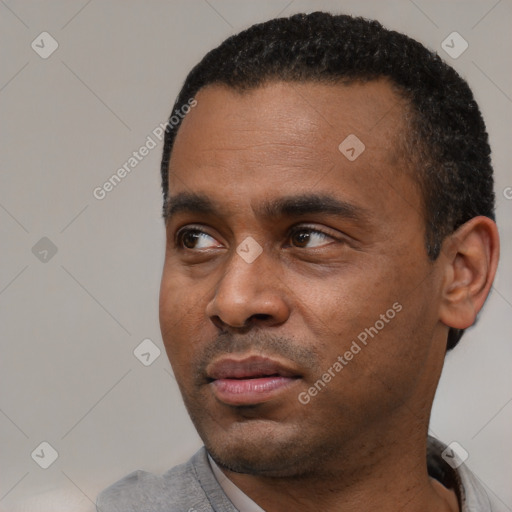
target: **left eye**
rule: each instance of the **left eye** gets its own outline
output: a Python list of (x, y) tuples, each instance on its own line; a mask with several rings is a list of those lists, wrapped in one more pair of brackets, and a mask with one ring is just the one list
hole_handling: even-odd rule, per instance
[(334, 238), (320, 231), (310, 228), (306, 228), (302, 227), (293, 229), (289, 237), (290, 240), (294, 241), (294, 246), (302, 248), (312, 248), (321, 246), (327, 244), (323, 243), (327, 240), (332, 240)]

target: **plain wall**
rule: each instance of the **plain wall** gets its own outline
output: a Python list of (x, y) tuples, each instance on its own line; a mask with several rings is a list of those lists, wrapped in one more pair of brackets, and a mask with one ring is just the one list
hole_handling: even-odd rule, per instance
[[(2, 124), (0, 190), (0, 315), (1, 341), (0, 434), (1, 446), (0, 511), (92, 512), (98, 491), (137, 468), (159, 473), (187, 459), (201, 444), (187, 415), (162, 346), (158, 322), (158, 292), (164, 253), (164, 238), (159, 177), (160, 143), (101, 200), (92, 193), (120, 168), (167, 117), (187, 72), (208, 51), (229, 35), (257, 22), (281, 15), (322, 10), (378, 18), (386, 27), (402, 31), (437, 51), (467, 79), (482, 109), (489, 131), (495, 169), (498, 223), (502, 238), (502, 255), (498, 278), (478, 323), (448, 357), (432, 413), (431, 432), (445, 442), (458, 441), (469, 454), (467, 465), (508, 510), (512, 510), (511, 470), (512, 450), (512, 392), (510, 322), (512, 316), (511, 255), (512, 210), (511, 141), (512, 108), (511, 39), (512, 4), (509, 0), (469, 1), (315, 1), (163, 0), (50, 1), (6, 0), (0, 3), (1, 70), (0, 117)], [(162, 353), (150, 366), (144, 366), (134, 355), (134, 348), (149, 337)], [(469, 43), (468, 49), (455, 60), (439, 46), (455, 30)], [(43, 440), (59, 452), (56, 461), (46, 470), (36, 464)], [(45, 60), (30, 46), (33, 40), (40, 52), (49, 50), (51, 42), (42, 32), (47, 31), (58, 43), (58, 49)]]

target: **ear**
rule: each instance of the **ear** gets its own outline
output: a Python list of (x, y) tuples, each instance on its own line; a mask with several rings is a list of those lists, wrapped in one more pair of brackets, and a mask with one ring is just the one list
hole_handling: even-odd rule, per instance
[(444, 241), (442, 252), (444, 271), (444, 277), (440, 310), (440, 319), (445, 325), (458, 329), (466, 329), (473, 324), (489, 293), (497, 268), (499, 256), (499, 236), (495, 222), (487, 217), (479, 216), (473, 218), (464, 224)]

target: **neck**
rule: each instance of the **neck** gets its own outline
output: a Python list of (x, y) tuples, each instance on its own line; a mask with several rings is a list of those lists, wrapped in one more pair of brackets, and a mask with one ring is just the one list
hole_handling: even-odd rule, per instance
[(306, 512), (321, 510), (325, 512), (371, 511), (394, 512), (402, 510), (409, 512), (455, 512), (459, 510), (455, 494), (428, 476), (426, 461), (426, 429), (418, 429), (416, 424), (415, 435), (397, 435), (397, 430), (389, 430), (392, 439), (385, 439), (382, 433), (371, 442), (368, 438), (350, 442), (351, 451), (341, 446), (336, 458), (326, 462), (325, 466), (310, 473), (292, 477), (270, 477), (237, 473), (221, 468), (225, 475), (247, 495), (267, 512), (277, 512), (283, 510), (299, 510)]

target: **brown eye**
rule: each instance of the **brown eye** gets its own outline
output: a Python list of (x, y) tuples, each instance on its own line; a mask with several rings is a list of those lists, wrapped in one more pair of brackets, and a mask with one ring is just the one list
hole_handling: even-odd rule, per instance
[(326, 234), (321, 231), (315, 229), (304, 227), (300, 227), (292, 230), (290, 234), (290, 239), (295, 247), (304, 248), (314, 248), (319, 247), (323, 245), (329, 245), (324, 242), (334, 238)]
[(310, 233), (304, 231), (300, 231), (302, 232), (293, 233), (291, 237), (291, 238), (296, 246), (301, 247), (305, 247), (309, 241), (310, 239)]
[(181, 237), (181, 241), (185, 247), (190, 248), (188, 249), (193, 249), (199, 237), (199, 232), (190, 231), (189, 232), (185, 232)]
[(213, 237), (202, 231), (198, 229), (184, 229), (177, 233), (176, 241), (176, 245), (180, 248), (191, 249), (189, 250), (198, 249), (206, 249), (214, 247), (219, 247), (219, 245)]

